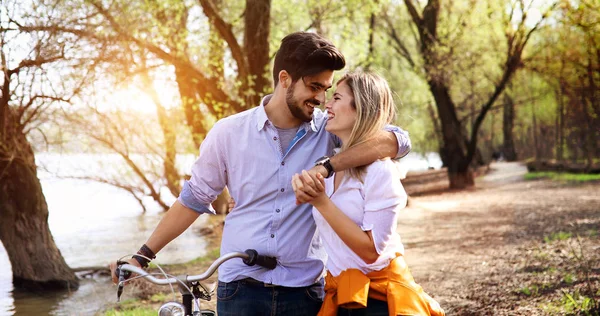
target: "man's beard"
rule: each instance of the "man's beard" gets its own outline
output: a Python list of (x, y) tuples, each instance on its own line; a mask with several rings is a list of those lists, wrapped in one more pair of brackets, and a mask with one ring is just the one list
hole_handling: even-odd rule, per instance
[(286, 103), (290, 111), (294, 117), (304, 122), (310, 122), (312, 119), (312, 115), (308, 115), (303, 109), (304, 103), (306, 102), (314, 104), (317, 106), (321, 103), (315, 99), (311, 99), (301, 103), (297, 101), (293, 94), (294, 94), (295, 84), (287, 90), (286, 95)]

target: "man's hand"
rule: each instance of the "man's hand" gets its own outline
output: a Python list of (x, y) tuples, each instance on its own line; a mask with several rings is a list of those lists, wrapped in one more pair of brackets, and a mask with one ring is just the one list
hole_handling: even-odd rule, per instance
[[(114, 261), (110, 263), (110, 271), (113, 283), (114, 285), (118, 284), (118, 275), (116, 275), (116, 271), (117, 263), (118, 262)], [(123, 260), (127, 263), (134, 266), (141, 268), (141, 267), (140, 263), (136, 260), (132, 258), (129, 258), (131, 259)]]

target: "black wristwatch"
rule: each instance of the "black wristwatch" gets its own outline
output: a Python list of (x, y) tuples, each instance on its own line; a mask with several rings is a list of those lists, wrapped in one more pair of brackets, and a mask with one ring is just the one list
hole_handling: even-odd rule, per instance
[(324, 178), (328, 178), (332, 176), (334, 172), (333, 168), (330, 162), (330, 158), (328, 156), (324, 156), (315, 161), (315, 166), (321, 165), (325, 167), (328, 173), (326, 177)]

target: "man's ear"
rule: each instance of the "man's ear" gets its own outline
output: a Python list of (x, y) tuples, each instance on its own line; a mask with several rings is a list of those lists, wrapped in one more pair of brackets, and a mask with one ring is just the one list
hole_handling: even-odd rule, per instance
[(292, 79), (289, 73), (285, 70), (281, 70), (278, 75), (279, 75), (279, 83), (282, 87), (286, 89), (290, 87), (292, 82)]

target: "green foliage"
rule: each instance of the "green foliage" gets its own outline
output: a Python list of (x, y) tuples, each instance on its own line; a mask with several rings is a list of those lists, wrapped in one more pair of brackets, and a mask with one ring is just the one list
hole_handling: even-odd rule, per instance
[(546, 178), (556, 181), (575, 182), (579, 182), (600, 181), (600, 174), (575, 174), (571, 173), (549, 172), (530, 172), (525, 175), (525, 180), (534, 180)]
[[(102, 103), (102, 95), (112, 95), (116, 90), (146, 88), (141, 94), (163, 93), (162, 88), (173, 92), (171, 98), (161, 98), (167, 115), (156, 111), (145, 114), (131, 112), (110, 114), (118, 117), (117, 130), (125, 133), (131, 152), (164, 152), (169, 136), (175, 135), (177, 153), (197, 153), (199, 143), (216, 120), (244, 108), (236, 106), (246, 96), (270, 93), (270, 84), (262, 92), (243, 84), (245, 80), (253, 81), (261, 74), (250, 74), (248, 79), (238, 77), (239, 68), (229, 45), (218, 34), (215, 22), (207, 17), (201, 1), (144, 0), (84, 1), (55, 1), (36, 3), (21, 25), (57, 25), (83, 31), (79, 33), (57, 31), (46, 34), (53, 40), (70, 43), (68, 56), (78, 64), (63, 63), (56, 69), (61, 73), (71, 74), (78, 78), (84, 77), (83, 70), (90, 70), (90, 74), (81, 90), (80, 105)], [(448, 84), (459, 122), (467, 135), (477, 115), (498, 84), (505, 66), (508, 44), (506, 36), (517, 31), (519, 16), (509, 17), (510, 8), (517, 1), (447, 1), (441, 3), (435, 44), (432, 48), (430, 69), (426, 69), (418, 32), (403, 1), (350, 0), (346, 1), (272, 0), (268, 44), (269, 57), (273, 57), (283, 37), (291, 32), (304, 30), (321, 33), (339, 47), (346, 57), (348, 67), (335, 75), (337, 79), (346, 71), (366, 69), (379, 73), (388, 80), (394, 93), (399, 115), (396, 123), (410, 132), (414, 151), (420, 153), (438, 151), (443, 139), (439, 126), (439, 116), (427, 81), (434, 79)], [(568, 122), (565, 133), (568, 145), (564, 156), (581, 154), (581, 133), (591, 128), (582, 123), (587, 112), (590, 122), (597, 122), (598, 116), (589, 100), (598, 95), (588, 94), (587, 104), (575, 104), (586, 75), (584, 63), (596, 54), (599, 41), (597, 3), (591, 0), (572, 2), (561, 1), (560, 10), (544, 25), (534, 32), (524, 54), (524, 59), (506, 92), (514, 98), (517, 107), (514, 132), (517, 150), (523, 156), (533, 156), (534, 138), (545, 156), (554, 155), (559, 101), (565, 101)], [(247, 0), (222, 1), (215, 1), (218, 13), (243, 51)], [(502, 146), (502, 103), (496, 101), (479, 132), (480, 147), (484, 154)], [(35, 142), (44, 143), (47, 135), (68, 142), (86, 142), (74, 150), (98, 150), (95, 142), (82, 139), (77, 131), (64, 133), (59, 123), (45, 124)], [(101, 132), (96, 115), (84, 117), (84, 126), (92, 126)], [(559, 82), (565, 82), (571, 96), (557, 97)], [(149, 87), (139, 77), (146, 71), (155, 86)], [(531, 14), (541, 12), (547, 4), (533, 3)], [(540, 15), (529, 14), (528, 29)], [(124, 150), (115, 137), (108, 134), (117, 149)], [(270, 78), (272, 58), (264, 73)], [(403, 46), (392, 38), (392, 29)], [(421, 10), (425, 2), (418, 2), (417, 9)], [(225, 95), (218, 98), (214, 93), (220, 91)], [(66, 114), (78, 116), (77, 110)], [(118, 100), (127, 107), (127, 100)], [(172, 127), (168, 133), (164, 126)]]
[(165, 293), (156, 293), (158, 294), (154, 294), (150, 297), (150, 301), (153, 302), (158, 303), (168, 301), (166, 300), (170, 299), (170, 295), (168, 295)]
[(527, 296), (537, 296), (537, 295), (539, 291), (539, 287), (537, 285), (533, 285), (531, 286), (527, 286), (520, 289), (519, 292)]
[(576, 276), (570, 273), (568, 273), (564, 275), (563, 280), (565, 283), (570, 285), (576, 281)]
[(587, 296), (583, 295), (577, 291), (571, 293), (564, 291), (563, 296), (560, 302), (560, 308), (562, 312), (570, 314), (577, 313), (581, 315), (592, 315), (591, 310), (595, 304), (593, 299)]
[(572, 237), (572, 233), (559, 231), (561, 232), (557, 232), (550, 234), (552, 235), (546, 236), (544, 238), (544, 242), (549, 243), (555, 241), (563, 241), (568, 239)]
[[(600, 51), (600, 2), (593, 0), (584, 0), (580, 1), (560, 1), (558, 9), (552, 17), (553, 23), (549, 23), (544, 29), (540, 30), (542, 36), (536, 38), (536, 47), (537, 53), (532, 59), (528, 67), (540, 75), (554, 92), (554, 102), (558, 104), (554, 120), (546, 119), (538, 123), (539, 144), (549, 144), (555, 148), (556, 159), (571, 158), (575, 159), (585, 156), (589, 159), (598, 155), (598, 150), (600, 146), (598, 129), (594, 127), (600, 124), (597, 89), (600, 78), (600, 69), (597, 57)], [(550, 158), (553, 153), (546, 151), (543, 156)], [(559, 145), (562, 137), (564, 148)]]

